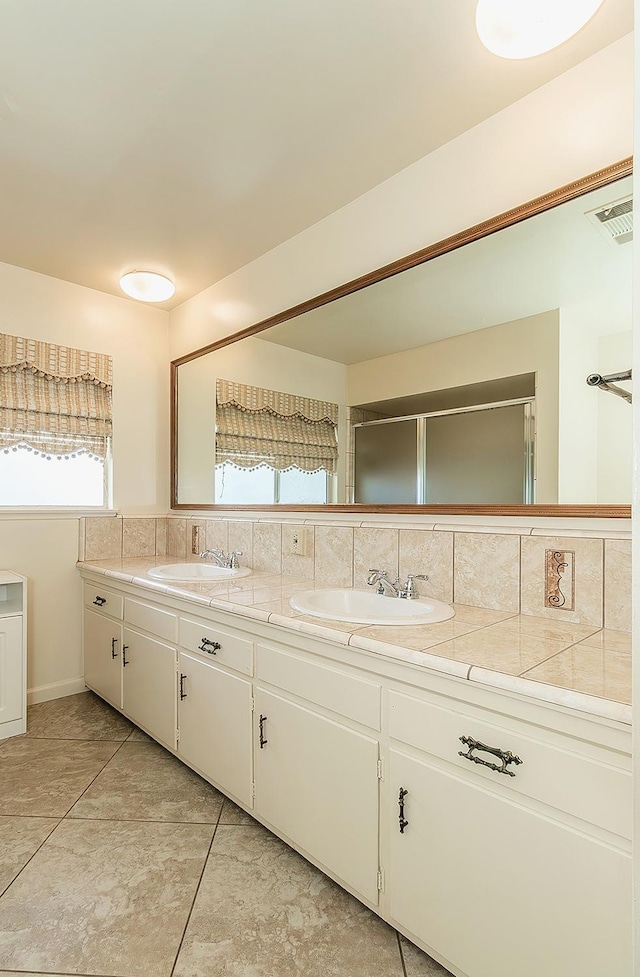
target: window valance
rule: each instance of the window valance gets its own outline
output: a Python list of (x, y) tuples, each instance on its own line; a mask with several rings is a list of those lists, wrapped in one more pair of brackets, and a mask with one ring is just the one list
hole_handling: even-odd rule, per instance
[(338, 454), (336, 432), (338, 417), (338, 406), (332, 403), (219, 379), (216, 385), (216, 463), (228, 461), (240, 467), (250, 468), (265, 464), (278, 470), (296, 467), (309, 473), (320, 469), (335, 474)]
[(0, 447), (7, 448), (23, 445), (48, 455), (64, 455), (82, 451), (104, 457), (112, 430), (112, 359), (106, 355), (0, 333)]

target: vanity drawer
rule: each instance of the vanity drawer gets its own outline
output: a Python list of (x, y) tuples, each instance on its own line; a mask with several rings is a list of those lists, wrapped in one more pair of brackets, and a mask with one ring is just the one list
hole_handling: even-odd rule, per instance
[(84, 590), (84, 602), (86, 606), (118, 620), (122, 620), (123, 616), (123, 597), (104, 587), (100, 584), (96, 585), (85, 581)]
[(126, 623), (175, 644), (177, 633), (177, 616), (174, 612), (131, 599), (126, 597), (124, 611)]
[(260, 644), (257, 649), (257, 678), (269, 684), (376, 730), (381, 729), (381, 685), (360, 678), (347, 672), (312, 661), (269, 646)]
[[(625, 838), (630, 838), (632, 817), (630, 759), (601, 747), (586, 748), (582, 741), (565, 734), (554, 733), (554, 743), (542, 742), (535, 737), (535, 728), (531, 727), (531, 738), (520, 728), (514, 729), (493, 722), (493, 714), (483, 717), (479, 708), (471, 708), (468, 714), (394, 691), (389, 693), (389, 731), (391, 737), (447, 762), (490, 783), (496, 784), (535, 799), (567, 814), (573, 815)], [(460, 736), (469, 737), (487, 746), (510, 752), (522, 760), (522, 764), (510, 763), (505, 766), (512, 776), (466, 759), (459, 753), (470, 753), (487, 762), (502, 766), (500, 757), (462, 743)]]
[(203, 619), (181, 617), (179, 621), (179, 644), (186, 650), (229, 667), (247, 675), (253, 675), (253, 642), (247, 638), (213, 624)]

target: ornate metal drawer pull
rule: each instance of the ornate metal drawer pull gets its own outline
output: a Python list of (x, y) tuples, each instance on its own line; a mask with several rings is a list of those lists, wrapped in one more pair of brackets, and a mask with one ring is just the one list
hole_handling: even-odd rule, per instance
[[(515, 772), (508, 770), (507, 766), (512, 763), (518, 765), (523, 763), (522, 759), (510, 751), (503, 750), (489, 746), (468, 736), (462, 736), (458, 739), (464, 744), (468, 746), (468, 752), (458, 751), (458, 755), (474, 763), (485, 766), (499, 773), (507, 775), (511, 777), (515, 777)], [(497, 757), (502, 761), (500, 764), (487, 761), (473, 754), (474, 749), (486, 752)]]
[(404, 829), (409, 823), (404, 816), (404, 799), (408, 792), (409, 791), (401, 787), (398, 795), (399, 817), (398, 816), (399, 824), (399, 829), (400, 833), (404, 833)]
[(198, 650), (205, 652), (209, 654), (215, 655), (217, 651), (221, 649), (221, 643), (217, 641), (213, 641), (205, 637), (201, 637), (201, 643), (198, 647)]
[(261, 714), (259, 718), (259, 741), (260, 749), (263, 749), (268, 742), (267, 738), (264, 735), (264, 727), (267, 720), (266, 716)]
[(93, 604), (100, 607), (107, 603), (107, 599), (99, 595), (96, 595), (96, 598), (93, 600)]

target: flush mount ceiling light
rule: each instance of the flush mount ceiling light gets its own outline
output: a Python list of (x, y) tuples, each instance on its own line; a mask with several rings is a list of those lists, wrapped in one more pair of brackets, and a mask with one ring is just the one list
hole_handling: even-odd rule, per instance
[(525, 59), (550, 51), (577, 33), (593, 16), (604, 0), (502, 0), (478, 0), (476, 12), (476, 28), (481, 41), (490, 52), (507, 59)]
[(175, 292), (175, 286), (168, 278), (157, 273), (146, 271), (133, 271), (122, 276), (119, 281), (120, 286), (127, 295), (135, 299), (145, 302), (160, 302), (171, 298)]

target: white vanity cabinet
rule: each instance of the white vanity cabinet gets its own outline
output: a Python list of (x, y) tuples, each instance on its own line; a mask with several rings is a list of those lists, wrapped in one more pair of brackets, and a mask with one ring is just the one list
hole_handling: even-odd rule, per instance
[[(195, 606), (179, 595), (153, 595), (125, 581), (105, 591), (96, 575), (86, 574), (85, 639), (101, 650), (87, 653), (87, 685), (119, 706), (127, 715), (209, 781), (460, 977), (628, 977), (631, 971), (631, 734), (626, 725), (551, 703), (481, 685), (416, 664), (339, 645), (327, 639), (214, 608)], [(111, 685), (112, 639), (121, 637), (118, 678)], [(103, 606), (94, 605), (96, 595), (107, 599)]]
[(10, 571), (0, 571), (0, 739), (26, 732), (26, 610), (27, 582), (25, 578)]
[(257, 681), (255, 697), (255, 767), (256, 813), (372, 904), (378, 903), (378, 793), (381, 684), (367, 680), (348, 670), (330, 666), (270, 643), (260, 643), (257, 648)]
[(212, 626), (210, 622), (198, 618), (181, 616), (179, 621), (180, 645), (178, 664), (179, 680), (178, 720), (179, 733), (178, 755), (204, 777), (248, 809), (253, 807), (252, 786), (253, 782), (252, 739), (253, 696), (251, 675), (253, 671), (253, 643), (236, 632)]
[(84, 585), (84, 618), (83, 625), (84, 679), (87, 686), (105, 699), (116, 708), (122, 709), (122, 624), (124, 601), (121, 595), (108, 588), (88, 582)]
[[(540, 738), (540, 727), (521, 728), (495, 719), (497, 711), (483, 721), (480, 710), (470, 707), (468, 715), (391, 691), (389, 731), (404, 742), (393, 741), (389, 751), (389, 869), (387, 877), (390, 918), (470, 977), (571, 977), (621, 977), (631, 973), (630, 770), (615, 748), (607, 750), (555, 732)], [(482, 762), (472, 762), (459, 753), (468, 754)], [(460, 734), (472, 742), (460, 743)]]
[(176, 745), (176, 663), (177, 615), (174, 611), (158, 607), (146, 602), (125, 597), (122, 655), (123, 690), (123, 712), (133, 721), (164, 745), (173, 750)]

